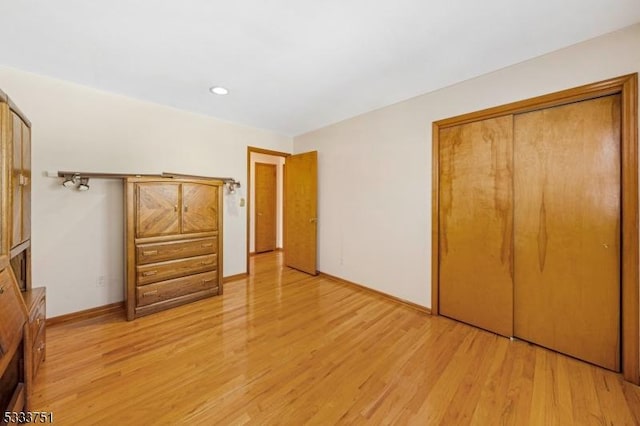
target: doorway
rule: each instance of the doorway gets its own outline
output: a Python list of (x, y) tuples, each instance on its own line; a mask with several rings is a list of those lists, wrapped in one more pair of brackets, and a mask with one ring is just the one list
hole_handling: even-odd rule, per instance
[[(251, 274), (251, 266), (250, 257), (259, 253), (283, 249), (284, 222), (283, 218), (284, 204), (284, 188), (283, 184), (286, 159), (291, 154), (254, 147), (248, 147), (247, 162), (248, 201), (247, 222), (247, 275)], [(272, 173), (276, 174), (271, 182), (267, 176)]]
[[(295, 155), (253, 147), (248, 147), (247, 162), (248, 201), (246, 255), (247, 263), (247, 275), (251, 274), (250, 256), (256, 252), (255, 228), (256, 216), (255, 186), (255, 163), (276, 164), (276, 180), (281, 182), (281, 197), (276, 196), (276, 220), (280, 222), (280, 226), (276, 225), (276, 250), (281, 248), (284, 252), (285, 265), (312, 275), (317, 275), (317, 228), (318, 224), (317, 205), (317, 189), (318, 151), (300, 153)], [(280, 208), (281, 214), (277, 213)]]

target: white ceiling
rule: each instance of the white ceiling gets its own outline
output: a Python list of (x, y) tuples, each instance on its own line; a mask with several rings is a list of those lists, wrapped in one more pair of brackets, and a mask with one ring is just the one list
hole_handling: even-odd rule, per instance
[[(640, 21), (640, 0), (235, 0), (0, 0), (0, 60), (1, 64), (163, 104), (285, 134), (296, 135), (576, 43)], [(227, 87), (231, 93), (223, 97), (209, 94), (208, 89), (212, 84)]]

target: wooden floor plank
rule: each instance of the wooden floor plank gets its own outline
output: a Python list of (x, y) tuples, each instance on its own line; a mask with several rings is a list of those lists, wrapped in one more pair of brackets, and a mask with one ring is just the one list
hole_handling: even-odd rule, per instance
[(324, 277), (313, 277), (282, 266), (281, 252), (252, 256), (254, 275), (227, 285), (223, 295), (127, 322), (120, 313), (49, 327), (47, 357), (36, 380), (32, 410), (53, 411), (56, 424), (473, 424), (477, 425), (576, 424), (638, 424), (640, 413), (640, 388), (623, 381), (620, 375), (523, 342), (509, 340), (442, 317), (433, 317), (367, 292), (363, 292)]

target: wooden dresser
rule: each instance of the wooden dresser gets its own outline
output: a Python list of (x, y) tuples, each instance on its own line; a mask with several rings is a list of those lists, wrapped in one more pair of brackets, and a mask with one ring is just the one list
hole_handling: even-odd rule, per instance
[(222, 294), (222, 181), (207, 179), (156, 178), (140, 178), (132, 177), (125, 180), (125, 201), (126, 223), (125, 231), (126, 251), (126, 288), (125, 295), (128, 320), (203, 298)]
[[(25, 403), (28, 405), (35, 376), (45, 355), (46, 292), (44, 287), (33, 288), (31, 280), (31, 123), (25, 115), (8, 97), (4, 92), (0, 91), (0, 147), (2, 151), (0, 190), (2, 201), (0, 236), (0, 270), (4, 275), (5, 288), (9, 285), (7, 280), (11, 280), (13, 284), (19, 291), (21, 309), (26, 313), (25, 322), (20, 336), (21, 340), (20, 345), (23, 354), (20, 359), (25, 389)], [(0, 302), (0, 311), (14, 309), (4, 304), (10, 300), (6, 298)], [(0, 382), (0, 387), (3, 391), (2, 398), (5, 391), (3, 378)]]

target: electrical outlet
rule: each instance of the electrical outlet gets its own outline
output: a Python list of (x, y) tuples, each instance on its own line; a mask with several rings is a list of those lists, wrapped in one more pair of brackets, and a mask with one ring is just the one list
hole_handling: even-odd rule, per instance
[(96, 283), (96, 287), (105, 287), (107, 282), (108, 281), (106, 276), (99, 276), (97, 279)]

